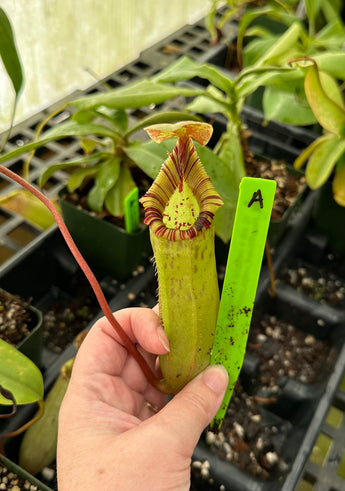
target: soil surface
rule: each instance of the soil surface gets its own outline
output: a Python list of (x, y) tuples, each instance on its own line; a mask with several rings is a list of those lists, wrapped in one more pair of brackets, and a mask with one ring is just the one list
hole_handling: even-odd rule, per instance
[[(100, 312), (100, 307), (93, 291), (81, 270), (74, 276), (68, 292), (58, 289), (53, 288), (48, 297), (50, 302), (42, 308), (43, 316), (43, 340), (45, 347), (54, 352), (59, 353), (82, 331), (87, 328), (90, 323)], [(104, 278), (100, 283), (104, 294), (107, 299), (116, 295), (123, 285), (111, 278)]]
[[(284, 460), (282, 450), (292, 424), (269, 411), (269, 404), (276, 403), (278, 394), (281, 390), (281, 382), (290, 377), (305, 383), (313, 383), (319, 380), (334, 360), (332, 350), (327, 342), (317, 340), (310, 334), (300, 331), (290, 324), (273, 316), (265, 316), (256, 324), (251, 327), (247, 350), (260, 358), (259, 368), (248, 393), (239, 382), (233, 395), (220, 432), (214, 432), (209, 429), (205, 431), (204, 438), (209, 447), (222, 458), (230, 462), (255, 478), (262, 480), (280, 479), (288, 470), (289, 466)], [(212, 470), (204, 463), (193, 463), (193, 472), (197, 478), (212, 479)]]
[(312, 335), (297, 328), (292, 324), (273, 315), (264, 315), (261, 319), (253, 322), (250, 331), (247, 348), (249, 353), (259, 357), (260, 362), (257, 377), (262, 390), (274, 393), (279, 391), (279, 382), (289, 377), (304, 383), (311, 384), (317, 382), (329, 372), (334, 361), (335, 353), (327, 341), (317, 339)]
[(317, 266), (312, 264), (295, 262), (282, 268), (279, 279), (283, 281), (297, 290), (307, 295), (316, 301), (322, 304), (326, 304), (338, 309), (345, 309), (345, 277), (339, 276), (343, 262), (338, 262), (333, 254), (327, 254), (326, 263)]
[(30, 332), (30, 327), (32, 327), (32, 314), (29, 309), (31, 301), (23, 299), (18, 295), (14, 295), (5, 291), (0, 288), (0, 338), (12, 345), (17, 346)]
[(24, 490), (35, 491), (39, 491), (40, 488), (32, 484), (27, 480), (23, 478), (19, 477), (13, 472), (8, 470), (7, 467), (0, 463), (0, 489), (18, 491)]
[(78, 294), (74, 299), (55, 301), (43, 315), (43, 337), (44, 345), (50, 350), (56, 353), (60, 353), (68, 344), (72, 342), (79, 333), (84, 330), (98, 313), (100, 309), (96, 300), (93, 299), (91, 295), (85, 295)]
[[(241, 469), (255, 477), (264, 480), (277, 478), (288, 470), (288, 465), (281, 456), (281, 449), (284, 443), (290, 424), (272, 415), (266, 414), (261, 411), (260, 405), (256, 402), (254, 397), (245, 392), (240, 382), (235, 389), (229, 408), (221, 429), (217, 434), (209, 429), (205, 433), (205, 439), (210, 448), (222, 458), (232, 463)], [(205, 470), (203, 476), (207, 478)], [(194, 463), (193, 468), (197, 468)]]
[(295, 201), (298, 195), (301, 193), (305, 186), (305, 177), (295, 171), (289, 169), (283, 161), (278, 161), (271, 159), (255, 156), (251, 151), (245, 151), (245, 165), (247, 174), (249, 177), (253, 177), (276, 180), (277, 186), (272, 212), (272, 219), (277, 220), (281, 219), (285, 212)]

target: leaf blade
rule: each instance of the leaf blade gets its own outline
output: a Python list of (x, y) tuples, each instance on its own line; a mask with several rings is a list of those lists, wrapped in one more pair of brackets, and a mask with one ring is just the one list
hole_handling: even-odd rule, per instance
[[(41, 373), (37, 366), (29, 359), (14, 347), (0, 339), (0, 358), (2, 362), (0, 365), (0, 385), (12, 392), (18, 405), (26, 404), (39, 401), (43, 399), (44, 390), (43, 385), (43, 378)], [(0, 404), (9, 405), (13, 403), (0, 395)]]
[(17, 50), (15, 42), (14, 33), (8, 18), (4, 10), (0, 6), (0, 54), (7, 73), (10, 78), (17, 97), (18, 97), (23, 87), (24, 79), (21, 62)]

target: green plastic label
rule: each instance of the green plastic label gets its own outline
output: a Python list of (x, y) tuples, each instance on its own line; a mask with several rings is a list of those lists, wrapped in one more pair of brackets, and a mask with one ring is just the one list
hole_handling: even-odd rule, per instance
[(125, 228), (127, 233), (131, 233), (135, 232), (138, 228), (139, 224), (139, 194), (138, 189), (136, 186), (126, 197), (124, 201), (125, 207)]
[(229, 384), (222, 405), (212, 423), (220, 428), (228, 406), (242, 366), (245, 353), (248, 335), (267, 235), (272, 209), (276, 186), (276, 182), (272, 180), (245, 177), (241, 181), (235, 218), (218, 315), (215, 337), (211, 359), (211, 364), (223, 364), (229, 373)]

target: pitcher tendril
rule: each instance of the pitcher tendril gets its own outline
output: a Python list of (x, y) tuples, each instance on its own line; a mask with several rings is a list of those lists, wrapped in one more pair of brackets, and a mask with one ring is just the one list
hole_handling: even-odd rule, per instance
[(156, 179), (149, 190), (141, 199), (145, 212), (145, 222), (150, 226), (150, 236), (158, 275), (159, 303), (160, 316), (170, 344), (170, 353), (160, 357), (160, 364), (164, 378), (161, 389), (167, 392), (176, 393), (191, 379), (209, 365), (219, 304), (219, 294), (214, 249), (214, 228), (213, 219), (217, 210), (223, 203), (201, 163), (192, 139), (203, 145), (207, 143), (212, 134), (212, 128), (209, 124), (188, 121), (181, 123), (149, 126), (146, 130), (153, 140), (160, 142), (168, 138), (177, 137), (177, 142), (173, 150), (165, 161)]

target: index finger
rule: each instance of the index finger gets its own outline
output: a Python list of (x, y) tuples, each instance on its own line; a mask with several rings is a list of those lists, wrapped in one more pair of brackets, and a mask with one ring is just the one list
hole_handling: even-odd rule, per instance
[[(77, 367), (86, 373), (97, 370), (105, 373), (114, 374), (120, 373), (127, 358), (128, 353), (114, 329), (105, 317), (103, 317), (97, 321), (88, 334), (82, 344), (77, 357)], [(141, 346), (143, 350), (154, 355), (167, 353), (168, 349), (168, 341), (161, 325), (158, 315), (149, 308), (128, 308), (119, 311), (114, 314), (120, 324), (133, 343)]]

